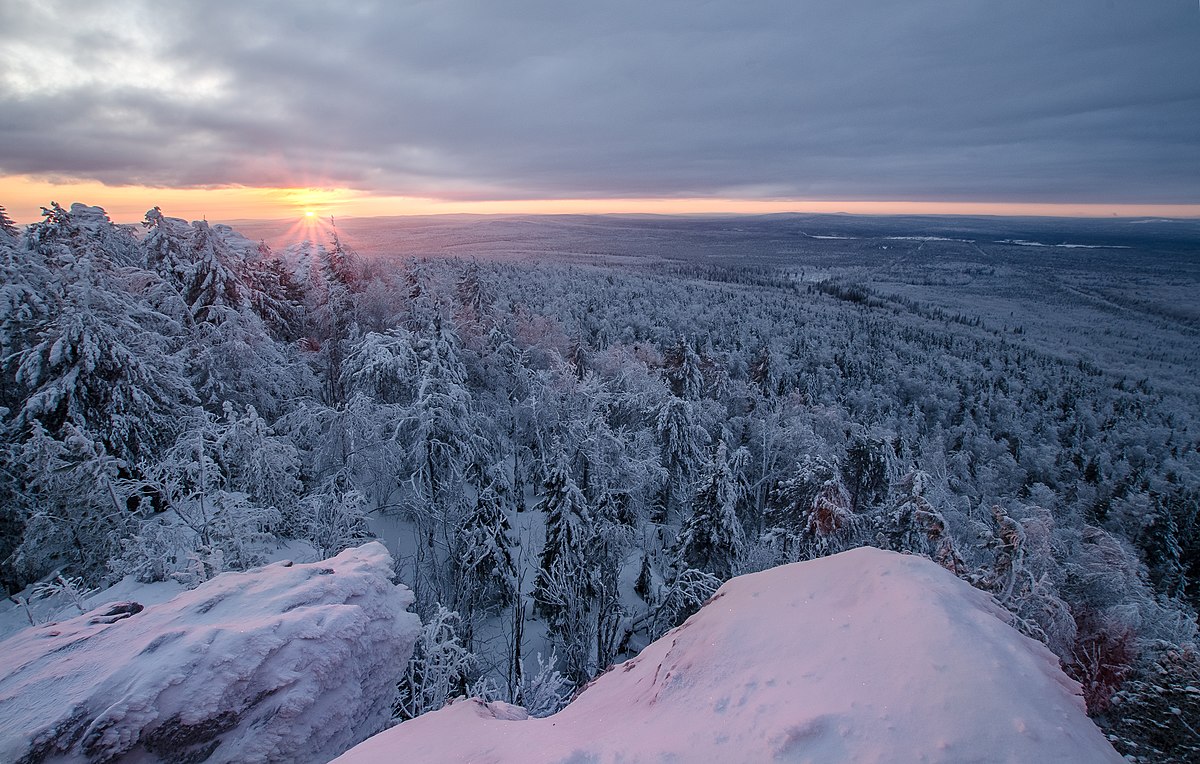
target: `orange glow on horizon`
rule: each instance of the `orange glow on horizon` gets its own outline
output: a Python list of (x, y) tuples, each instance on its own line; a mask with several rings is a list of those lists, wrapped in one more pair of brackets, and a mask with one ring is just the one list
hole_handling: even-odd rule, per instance
[(244, 220), (296, 219), (299, 228), (312, 226), (327, 218), (451, 214), (692, 214), (843, 213), (873, 215), (985, 215), (1090, 217), (1200, 217), (1200, 204), (1043, 204), (1039, 203), (703, 198), (553, 199), (459, 201), (431, 198), (374, 195), (343, 188), (262, 188), (238, 186), (215, 188), (158, 188), (138, 186), (109, 186), (93, 181), (51, 182), (26, 176), (0, 176), (0, 204), (6, 207), (8, 216), (21, 224), (40, 220), (40, 208), (55, 200), (65, 207), (76, 201), (102, 206), (115, 222), (140, 222), (146, 211), (157, 204), (167, 215), (189, 219), (205, 218), (213, 222)]

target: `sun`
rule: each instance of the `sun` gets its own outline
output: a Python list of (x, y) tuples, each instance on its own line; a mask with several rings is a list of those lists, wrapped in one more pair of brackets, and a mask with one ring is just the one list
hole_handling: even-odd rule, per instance
[(319, 206), (309, 207), (298, 206), (293, 212), (299, 217), (293, 218), (285, 237), (289, 244), (302, 241), (319, 241), (325, 238), (330, 227), (322, 219), (322, 211)]

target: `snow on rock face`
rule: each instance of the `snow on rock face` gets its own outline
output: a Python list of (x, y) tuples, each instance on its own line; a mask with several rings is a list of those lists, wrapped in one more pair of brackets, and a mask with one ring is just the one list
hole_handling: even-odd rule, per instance
[(923, 558), (864, 548), (817, 560), (782, 567), (729, 580), (700, 612), (631, 659), (596, 679), (573, 703), (552, 717), (522, 720), (501, 705), (464, 700), (376, 735), (337, 759), (338, 764), (421, 761), (426, 762), (711, 762), (1123, 762), (1085, 713), (1077, 684), (1063, 675), (1053, 654), (1004, 623), (1004, 612), (985, 595)]
[(164, 603), (143, 608), (106, 606), (67, 621), (25, 629), (0, 644), (0, 761), (324, 762), (386, 725), (399, 678), (409, 658), (420, 627), (418, 616), (405, 611), (414, 599), (408, 588), (391, 584), (392, 560), (382, 544), (370, 543), (323, 562), (301, 565), (282, 562), (244, 573), (226, 573)]

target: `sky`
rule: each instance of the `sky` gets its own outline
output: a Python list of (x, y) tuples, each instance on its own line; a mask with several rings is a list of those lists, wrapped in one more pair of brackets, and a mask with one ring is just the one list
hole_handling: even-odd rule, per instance
[(136, 219), (156, 203), (171, 215), (216, 219), (449, 212), (748, 212), (799, 211), (1200, 215), (1200, 4), (1193, 0), (1077, 0), (736, 1), (388, 0), (339, 3), (267, 0), (146, 2), (4, 0), (0, 5), (0, 203), (20, 222), (30, 222), (49, 201), (101, 204), (117, 219)]

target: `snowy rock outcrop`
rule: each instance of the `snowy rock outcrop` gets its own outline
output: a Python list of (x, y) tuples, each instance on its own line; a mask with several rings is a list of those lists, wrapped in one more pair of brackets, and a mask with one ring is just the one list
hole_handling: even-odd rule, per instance
[(382, 544), (371, 543), (315, 564), (276, 563), (247, 573), (227, 573), (163, 603), (142, 608), (129, 603), (103, 607), (67, 621), (27, 629), (0, 643), (0, 762), (74, 761), (259, 762), (266, 761), (323, 762), (386, 726), (398, 679), (409, 658), (420, 627), (417, 616), (405, 611), (414, 598), (408, 588), (391, 584), (392, 560)]
[(339, 764), (422, 761), (553, 762), (727, 761), (732, 762), (1123, 762), (1085, 713), (1078, 686), (1060, 671), (1057, 660), (1045, 647), (1012, 629), (991, 599), (924, 558), (865, 548), (733, 579), (696, 615), (625, 663), (600, 676), (573, 703), (552, 717), (526, 719), (504, 704), (462, 701), (379, 734), (336, 759)]

